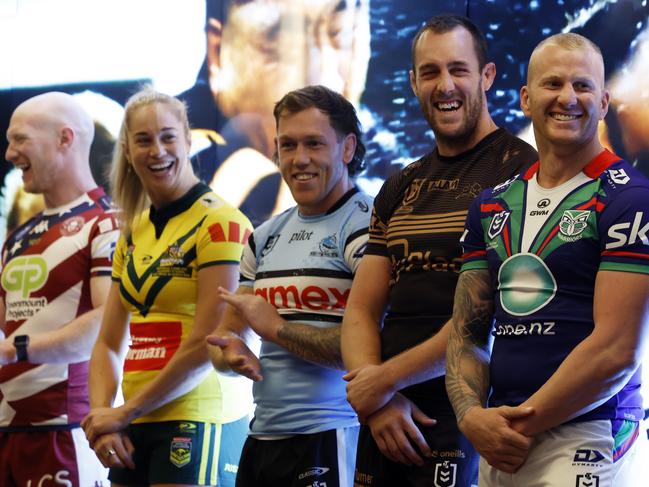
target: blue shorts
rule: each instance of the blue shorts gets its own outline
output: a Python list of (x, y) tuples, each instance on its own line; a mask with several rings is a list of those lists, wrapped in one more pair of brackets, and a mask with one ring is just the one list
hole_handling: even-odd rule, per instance
[(232, 423), (220, 424), (185, 421), (174, 421), (154, 423), (132, 423), (127, 429), (127, 433), (135, 448), (134, 456), (135, 470), (120, 468), (110, 468), (109, 481), (123, 485), (176, 484), (205, 485), (224, 487), (234, 487), (241, 452), (248, 430), (248, 417), (246, 416)]

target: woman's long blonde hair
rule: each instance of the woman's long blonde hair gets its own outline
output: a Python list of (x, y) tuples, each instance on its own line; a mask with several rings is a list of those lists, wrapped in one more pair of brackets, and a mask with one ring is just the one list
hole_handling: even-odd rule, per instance
[(140, 215), (150, 204), (150, 200), (140, 180), (127, 159), (129, 122), (132, 115), (139, 108), (155, 103), (165, 104), (175, 111), (177, 116), (183, 126), (188, 142), (190, 138), (190, 130), (187, 113), (187, 107), (182, 101), (172, 96), (158, 92), (147, 86), (130, 97), (125, 106), (124, 116), (116, 143), (111, 167), (110, 178), (111, 195), (118, 209), (120, 228), (124, 235), (129, 235), (136, 220)]

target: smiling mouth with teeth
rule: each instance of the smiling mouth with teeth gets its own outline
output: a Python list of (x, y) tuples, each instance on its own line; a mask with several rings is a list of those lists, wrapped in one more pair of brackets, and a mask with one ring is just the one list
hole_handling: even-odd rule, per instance
[(439, 102), (435, 103), (436, 108), (440, 110), (441, 111), (453, 111), (459, 109), (462, 105), (462, 103), (458, 101), (454, 100), (455, 101), (443, 102)]
[(167, 170), (167, 169), (171, 168), (174, 163), (174, 161), (169, 161), (171, 162), (167, 162), (149, 166), (149, 169), (154, 172), (159, 172)]
[(309, 180), (315, 177), (315, 175), (311, 174), (307, 174), (302, 173), (294, 175), (294, 178), (298, 180), (299, 181), (304, 181)]
[(551, 115), (555, 120), (562, 121), (569, 121), (574, 120), (581, 117), (581, 115), (573, 115), (556, 113), (552, 113)]

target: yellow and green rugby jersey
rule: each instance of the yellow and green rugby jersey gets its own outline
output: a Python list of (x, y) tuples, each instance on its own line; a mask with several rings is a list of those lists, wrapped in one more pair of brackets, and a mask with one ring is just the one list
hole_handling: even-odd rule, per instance
[[(250, 222), (240, 211), (230, 206), (212, 192), (208, 186), (199, 183), (184, 196), (161, 211), (147, 210), (135, 221), (130, 238), (122, 236), (118, 242), (113, 261), (112, 280), (119, 282), (122, 302), (131, 315), (130, 329), (131, 341), (124, 366), (123, 392), (126, 400), (156, 376), (170, 360), (193, 326), (197, 296), (197, 275), (199, 270), (207, 266), (228, 264), (239, 265), (243, 247), (252, 230)], [(149, 422), (173, 420), (188, 420), (220, 423), (234, 420), (243, 415), (227, 410), (224, 406), (242, 404), (230, 389), (226, 392), (214, 371), (195, 389), (145, 416), (138, 418), (135, 422)], [(227, 402), (221, 399), (227, 395)]]

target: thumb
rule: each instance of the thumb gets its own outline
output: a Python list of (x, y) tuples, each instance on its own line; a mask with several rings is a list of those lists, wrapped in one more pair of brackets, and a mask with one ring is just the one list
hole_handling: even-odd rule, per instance
[(211, 345), (217, 346), (221, 348), (224, 348), (228, 346), (231, 342), (232, 338), (230, 337), (226, 337), (218, 335), (210, 335), (206, 337), (206, 339), (207, 343)]
[(360, 369), (359, 370), (358, 368), (351, 371), (350, 371), (343, 376), (343, 380), (348, 381), (348, 382), (353, 380), (357, 375)]
[(411, 413), (414, 420), (423, 425), (428, 426), (434, 426), (437, 422), (436, 420), (431, 418), (421, 411), (421, 409), (411, 402)]
[(534, 413), (534, 409), (531, 407), (525, 407), (517, 406), (519, 407), (502, 406), (501, 408), (503, 417), (507, 419), (518, 419), (528, 417)]

